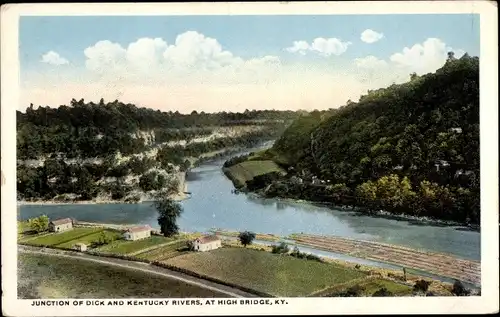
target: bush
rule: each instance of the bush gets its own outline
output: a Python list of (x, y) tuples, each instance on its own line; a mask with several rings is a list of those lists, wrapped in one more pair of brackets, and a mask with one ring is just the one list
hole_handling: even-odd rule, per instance
[(452, 293), (457, 296), (467, 296), (470, 294), (470, 290), (467, 289), (459, 280), (455, 280), (454, 285), (453, 283)]
[(373, 293), (372, 296), (373, 297), (388, 297), (393, 296), (393, 293), (388, 290), (384, 287), (381, 288)]
[(420, 279), (422, 280), (417, 281), (414, 286), (413, 289), (414, 291), (419, 292), (427, 292), (428, 289), (431, 282)]
[(282, 242), (278, 245), (274, 245), (272, 246), (272, 250), (271, 252), (275, 254), (285, 254), (289, 252), (289, 248), (287, 244), (283, 242)]
[(357, 297), (362, 296), (362, 295), (365, 290), (365, 288), (359, 285), (354, 285), (346, 290), (346, 291), (339, 294), (339, 296), (344, 297)]

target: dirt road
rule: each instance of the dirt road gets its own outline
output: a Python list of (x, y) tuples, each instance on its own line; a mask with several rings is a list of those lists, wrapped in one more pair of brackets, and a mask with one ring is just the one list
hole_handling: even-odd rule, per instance
[(133, 270), (181, 281), (185, 283), (227, 295), (229, 297), (243, 298), (246, 297), (257, 297), (256, 295), (244, 292), (240, 290), (201, 279), (196, 278), (188, 275), (144, 263), (112, 258), (103, 258), (75, 252), (27, 246), (18, 245), (18, 252), (24, 253), (46, 255), (70, 258), (81, 260), (89, 261), (101, 264)]

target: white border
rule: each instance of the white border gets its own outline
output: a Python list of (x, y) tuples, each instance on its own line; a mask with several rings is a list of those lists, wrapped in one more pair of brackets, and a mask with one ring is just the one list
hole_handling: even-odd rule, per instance
[[(310, 3), (300, 2), (286, 3), (282, 2), (226, 3), (114, 4), (20, 4), (2, 5), (1, 10), (1, 169), (5, 177), (5, 184), (1, 187), (2, 199), (2, 309), (4, 315), (27, 316), (142, 315), (248, 315), (271, 314), (356, 314), (433, 313), (485, 313), (498, 312), (499, 303), (498, 246), (498, 106), (498, 40), (496, 3), (487, 1), (416, 1), (364, 2), (320, 2)], [(249, 15), (274, 15), (377, 14), (413, 14), (418, 13), (480, 13), (481, 42), (480, 49), (480, 111), (481, 133), (480, 137), (481, 173), (481, 251), (482, 297), (454, 297), (444, 298), (422, 297), (398, 298), (289, 298), (287, 306), (265, 305), (248, 306), (238, 305), (209, 307), (205, 306), (126, 306), (46, 307), (31, 309), (31, 300), (18, 300), (16, 288), (17, 263), (16, 230), (16, 178), (15, 113), (19, 97), (18, 23), (20, 15), (206, 15), (214, 14)]]

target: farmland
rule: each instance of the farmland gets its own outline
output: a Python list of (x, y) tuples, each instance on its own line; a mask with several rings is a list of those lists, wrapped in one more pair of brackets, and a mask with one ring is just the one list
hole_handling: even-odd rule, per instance
[(75, 228), (65, 232), (49, 234), (45, 234), (35, 238), (27, 240), (31, 245), (44, 246), (58, 246), (64, 244), (70, 243), (91, 235), (102, 232), (105, 229), (99, 228)]
[(240, 248), (223, 248), (208, 252), (186, 254), (167, 260), (166, 263), (202, 274), (246, 287), (259, 290), (277, 296), (305, 296), (313, 292), (335, 284), (342, 283), (355, 279), (365, 277), (366, 273), (344, 267), (338, 264), (324, 263), (299, 259), (287, 256), (282, 256), (262, 251)]
[(164, 261), (171, 258), (180, 255), (185, 254), (189, 251), (179, 251), (188, 246), (185, 239), (180, 241), (175, 241), (164, 246), (148, 251), (137, 254), (135, 255), (141, 259), (146, 259), (152, 261)]
[(285, 173), (285, 171), (281, 168), (274, 162), (270, 160), (257, 160), (255, 161), (245, 161), (241, 163), (225, 168), (224, 170), (227, 176), (232, 180), (236, 187), (240, 187), (245, 186), (246, 182), (253, 179), (254, 177), (274, 172)]
[(157, 245), (173, 241), (176, 239), (174, 238), (166, 238), (162, 236), (158, 236), (152, 235), (150, 238), (141, 240), (133, 241), (117, 240), (98, 249), (103, 252), (107, 252), (115, 254), (125, 254), (134, 253), (147, 248)]
[(70, 248), (77, 243), (84, 243), (88, 245), (89, 245), (93, 242), (98, 240), (102, 234), (113, 240), (117, 240), (121, 238), (121, 232), (117, 230), (109, 229), (105, 229), (103, 230), (98, 230), (98, 231), (64, 243), (57, 245), (58, 247), (69, 248)]
[(24, 254), (20, 253), (18, 259), (18, 297), (23, 299), (46, 298), (163, 298), (172, 297), (176, 298), (189, 297), (226, 297), (223, 294), (180, 281), (133, 270), (69, 258), (63, 258), (45, 255)]

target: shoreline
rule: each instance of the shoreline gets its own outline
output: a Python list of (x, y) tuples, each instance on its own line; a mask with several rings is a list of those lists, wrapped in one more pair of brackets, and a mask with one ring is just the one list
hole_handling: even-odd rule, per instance
[(240, 192), (240, 194), (250, 195), (256, 198), (267, 199), (272, 199), (280, 202), (298, 204), (305, 204), (323, 207), (343, 212), (352, 212), (372, 217), (398, 220), (399, 221), (409, 221), (418, 222), (418, 223), (432, 226), (453, 227), (467, 228), (472, 231), (480, 232), (480, 224), (473, 224), (461, 223), (456, 221), (436, 219), (425, 217), (420, 217), (403, 214), (394, 214), (384, 211), (367, 212), (362, 210), (362, 207), (351, 207), (349, 208), (345, 206), (337, 205), (327, 202), (315, 201), (300, 199), (277, 197), (265, 197), (264, 195), (254, 192)]

